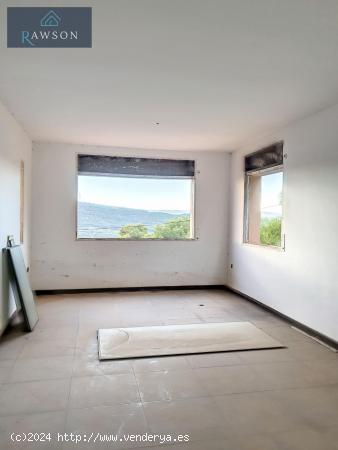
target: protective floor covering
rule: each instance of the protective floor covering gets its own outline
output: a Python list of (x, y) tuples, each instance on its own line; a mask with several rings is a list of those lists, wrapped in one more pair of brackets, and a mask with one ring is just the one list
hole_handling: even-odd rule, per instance
[(146, 357), (185, 354), (232, 351), (285, 347), (282, 344), (249, 322), (230, 322), (226, 323), (214, 323), (179, 325), (124, 328), (98, 329), (99, 360)]

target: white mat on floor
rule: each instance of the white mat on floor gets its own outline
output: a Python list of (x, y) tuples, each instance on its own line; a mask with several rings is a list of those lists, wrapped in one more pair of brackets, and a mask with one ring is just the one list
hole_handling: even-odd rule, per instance
[(145, 357), (171, 355), (244, 350), (272, 348), (279, 348), (283, 345), (249, 322), (232, 322), (230, 323), (215, 323), (180, 325), (123, 328), (103, 329), (98, 329), (99, 360)]

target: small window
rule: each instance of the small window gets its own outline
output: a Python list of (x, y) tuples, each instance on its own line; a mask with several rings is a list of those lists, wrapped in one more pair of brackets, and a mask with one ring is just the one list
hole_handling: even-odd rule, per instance
[(78, 191), (77, 214), (77, 239), (166, 240), (186, 240), (194, 238), (194, 228), (193, 215), (195, 162), (188, 160), (179, 160), (115, 157), (92, 155), (78, 155)]
[(252, 244), (277, 247), (282, 247), (282, 228), (283, 212), (282, 207), (283, 197), (283, 143), (279, 143), (249, 155), (245, 159), (245, 209), (244, 232), (244, 242)]

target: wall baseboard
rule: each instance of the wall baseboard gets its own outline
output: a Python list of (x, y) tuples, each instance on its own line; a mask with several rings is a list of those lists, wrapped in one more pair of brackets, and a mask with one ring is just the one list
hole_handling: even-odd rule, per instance
[(284, 314), (273, 308), (268, 306), (261, 302), (229, 286), (225, 285), (223, 289), (228, 290), (255, 304), (279, 317), (286, 321), (291, 325), (306, 333), (311, 337), (315, 338), (321, 341), (328, 346), (338, 350), (338, 341), (335, 340), (299, 322)]
[(190, 290), (209, 289), (213, 289), (224, 290), (224, 285), (181, 285), (177, 286), (156, 286), (134, 287), (125, 287), (103, 288), (72, 289), (40, 290), (35, 291), (36, 295), (57, 295), (70, 294), (93, 293), (116, 292), (127, 292), (150, 291), (157, 291), (180, 290)]

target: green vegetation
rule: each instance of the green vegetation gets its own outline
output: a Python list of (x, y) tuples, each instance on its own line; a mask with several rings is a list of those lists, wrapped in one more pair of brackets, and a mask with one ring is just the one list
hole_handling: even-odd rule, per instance
[[(178, 212), (170, 213), (163, 211), (152, 211), (129, 208), (78, 202), (78, 225), (77, 234), (79, 238), (122, 238), (119, 234), (121, 227), (129, 226), (136, 226), (138, 229), (140, 225), (145, 225), (148, 229), (146, 234), (154, 232), (155, 226), (165, 223), (179, 217), (185, 216), (189, 219), (189, 214), (180, 213)], [(134, 235), (130, 228), (123, 232), (125, 238), (130, 238), (130, 234)], [(139, 230), (136, 234), (139, 234)]]
[(263, 245), (281, 246), (281, 225), (282, 219), (279, 217), (271, 219), (268, 218), (262, 219), (260, 229), (260, 240)]
[(120, 228), (118, 237), (124, 239), (142, 239), (146, 238), (153, 239), (188, 239), (190, 235), (190, 220), (189, 216), (180, 216), (182, 217), (177, 217), (165, 223), (161, 224), (155, 226), (153, 233), (149, 233), (147, 227), (141, 224), (133, 225), (125, 225)]
[(188, 239), (190, 235), (190, 219), (186, 216), (181, 216), (183, 217), (178, 217), (163, 224), (157, 225), (155, 228), (154, 233), (151, 237), (158, 239)]
[(119, 238), (128, 239), (140, 239), (148, 237), (148, 230), (146, 226), (141, 224), (136, 224), (138, 225), (126, 225), (121, 227), (119, 231)]

